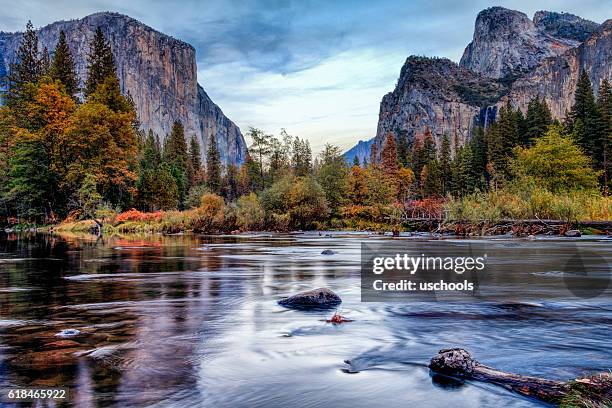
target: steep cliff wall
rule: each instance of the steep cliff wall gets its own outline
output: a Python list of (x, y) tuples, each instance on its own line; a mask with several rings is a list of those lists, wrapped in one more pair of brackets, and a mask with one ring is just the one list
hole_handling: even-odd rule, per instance
[[(537, 15), (539, 24), (537, 27), (524, 13), (499, 7), (493, 7), (479, 12), (476, 20), (473, 40), (466, 48), (460, 62), (461, 66), (476, 72), (492, 78), (500, 78), (517, 75), (527, 71), (539, 64), (543, 59), (560, 55), (569, 49), (577, 46), (580, 42), (570, 36), (555, 37), (551, 35), (564, 30), (553, 28), (555, 19), (541, 12)], [(559, 26), (568, 27), (568, 21), (557, 19)]]
[(375, 143), (380, 147), (387, 133), (391, 132), (397, 137), (406, 137), (411, 141), (429, 127), (439, 147), (442, 135), (448, 134), (454, 147), (466, 142), (475, 123), (486, 125), (494, 120), (498, 108), (508, 101), (525, 111), (530, 100), (537, 96), (544, 98), (556, 118), (563, 118), (573, 104), (576, 86), (581, 70), (587, 70), (597, 92), (600, 82), (605, 78), (612, 80), (612, 19), (600, 25), (569, 14), (537, 12), (533, 22), (522, 13), (496, 7), (479, 12), (473, 42), (468, 46), (459, 66), (448, 60), (417, 57), (409, 57), (401, 71), (399, 79), (394, 91), (384, 96), (381, 102)]
[[(75, 58), (76, 67), (79, 78), (83, 81), (86, 75), (89, 44), (97, 27), (101, 27), (106, 37), (111, 43), (117, 66), (117, 71), (123, 91), (132, 95), (144, 130), (151, 129), (163, 139), (169, 133), (174, 121), (179, 120), (184, 124), (187, 137), (196, 136), (201, 145), (204, 160), (210, 136), (214, 134), (223, 160), (227, 163), (240, 163), (245, 159), (246, 145), (239, 128), (222, 113), (198, 84), (195, 49), (190, 45), (159, 32), (129, 17), (115, 13), (97, 13), (78, 20), (56, 22), (38, 30), (39, 48), (46, 47), (51, 51), (55, 48), (61, 30), (65, 31), (69, 46)], [(10, 34), (2, 33), (0, 37), (0, 76), (13, 60), (21, 39), (21, 33)]]
[(506, 91), (506, 87), (500, 82), (490, 79), (459, 66), (448, 59), (416, 57), (412, 56), (407, 59), (401, 71), (399, 79), (394, 91), (384, 96), (380, 106), (379, 120), (375, 143), (380, 147), (389, 131), (397, 136), (406, 137), (411, 140), (429, 128), (438, 146), (440, 146), (443, 135), (447, 133), (453, 146), (463, 144), (469, 136), (475, 119), (479, 114), (482, 106), (494, 104)]
[(522, 78), (515, 81), (509, 94), (503, 99), (502, 103), (509, 99), (514, 106), (525, 110), (529, 101), (537, 96), (545, 99), (554, 117), (563, 118), (573, 105), (575, 91), (579, 76), (582, 71), (586, 70), (592, 81), (595, 92), (597, 92), (602, 79), (612, 80), (612, 20), (607, 20), (594, 32), (592, 36), (578, 47), (570, 50), (563, 55), (545, 60), (532, 71)]

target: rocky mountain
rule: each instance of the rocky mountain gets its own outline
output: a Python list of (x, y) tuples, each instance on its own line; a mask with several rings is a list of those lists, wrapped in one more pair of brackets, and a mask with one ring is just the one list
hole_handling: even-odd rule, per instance
[(588, 39), (598, 28), (598, 24), (593, 22), (568, 13), (559, 13), (547, 11), (539, 11), (534, 14), (533, 22), (541, 31), (553, 37), (567, 39), (582, 42)]
[(581, 71), (586, 70), (593, 84), (596, 93), (603, 79), (612, 80), (612, 20), (607, 20), (582, 44), (557, 57), (545, 60), (529, 73), (514, 82), (508, 95), (502, 99), (501, 104), (508, 100), (515, 106), (525, 110), (529, 101), (537, 96), (545, 99), (554, 117), (562, 119), (572, 106), (576, 87)]
[[(53, 23), (38, 30), (39, 47), (54, 50), (61, 30), (65, 31), (70, 49), (74, 56), (79, 78), (83, 81), (86, 75), (89, 44), (96, 28), (100, 27), (111, 44), (117, 65), (117, 71), (123, 92), (131, 94), (144, 130), (153, 130), (163, 140), (170, 131), (174, 120), (183, 122), (187, 138), (195, 134), (200, 144), (204, 161), (211, 134), (215, 137), (223, 163), (242, 163), (246, 155), (246, 143), (239, 129), (209, 97), (197, 81), (195, 50), (191, 45), (159, 32), (130, 17), (115, 13), (104, 12), (93, 14), (82, 19)], [(0, 33), (0, 76), (5, 75), (22, 38), (22, 33)]]
[(473, 40), (467, 47), (458, 65), (446, 59), (418, 57), (409, 57), (402, 68), (395, 90), (382, 98), (375, 143), (380, 147), (389, 131), (397, 137), (406, 137), (409, 142), (429, 129), (440, 147), (441, 136), (448, 133), (453, 147), (464, 143), (468, 139), (475, 124), (485, 125), (494, 120), (499, 107), (508, 101), (513, 105), (525, 110), (529, 101), (536, 96), (545, 98), (555, 118), (563, 118), (572, 105), (575, 89), (580, 72), (584, 69), (588, 72), (596, 90), (604, 78), (612, 79), (612, 41), (610, 37), (612, 19), (600, 25), (570, 14), (539, 11), (532, 21), (523, 13), (494, 6), (481, 12), (477, 16)]
[(348, 165), (352, 165), (355, 157), (357, 157), (360, 163), (364, 163), (364, 157), (369, 163), (370, 157), (370, 152), (371, 146), (374, 141), (374, 137), (365, 141), (361, 140), (354, 146), (343, 154), (344, 159)]
[[(492, 78), (501, 78), (520, 74), (536, 66), (545, 58), (561, 55), (569, 49), (578, 46), (579, 42), (568, 27), (573, 27), (571, 18), (582, 22), (593, 31), (595, 27), (591, 27), (587, 23), (595, 24), (581, 19), (572, 15), (561, 15), (556, 13), (538, 12), (533, 22), (523, 13), (499, 7), (492, 7), (479, 13), (476, 20), (473, 40), (466, 48), (460, 62), (461, 66), (476, 72)], [(559, 36), (552, 36), (557, 33), (564, 33)]]
[(507, 91), (507, 87), (501, 82), (484, 76), (462, 67), (447, 59), (419, 57), (408, 57), (402, 68), (398, 82), (394, 91), (384, 96), (381, 103), (377, 133), (375, 143), (380, 147), (389, 131), (397, 136), (406, 137), (411, 140), (428, 127), (439, 147), (444, 134), (449, 135), (452, 147), (463, 144), (468, 138), (475, 122), (474, 118), (480, 115), (481, 107), (495, 104)]

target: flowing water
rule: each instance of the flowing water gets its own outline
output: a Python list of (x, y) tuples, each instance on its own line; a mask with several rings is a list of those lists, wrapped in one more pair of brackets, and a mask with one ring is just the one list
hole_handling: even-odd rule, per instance
[[(490, 274), (509, 277), (487, 283), (488, 295), (466, 301), (443, 301), (414, 295), (401, 303), (360, 302), (360, 254), (362, 242), (386, 242), (392, 238), (352, 234), (303, 233), (208, 237), (189, 236), (109, 237), (97, 240), (88, 237), (40, 235), (0, 237), (0, 387), (69, 387), (70, 402), (64, 406), (89, 407), (116, 406), (203, 407), (526, 407), (543, 405), (491, 384), (457, 381), (432, 375), (426, 365), (440, 348), (461, 346), (471, 351), (478, 360), (499, 369), (555, 379), (565, 379), (612, 368), (612, 295), (610, 287), (593, 297), (572, 295), (564, 283), (557, 258), (577, 248), (594, 254), (604, 272), (609, 273), (612, 240), (606, 238), (521, 240), (508, 238), (489, 240)], [(339, 325), (327, 323), (334, 311), (301, 311), (282, 308), (275, 301), (294, 292), (324, 286), (333, 289), (344, 299), (339, 312), (353, 321)], [(439, 246), (442, 241), (416, 237), (401, 241), (418, 251)], [(544, 298), (527, 284), (535, 275), (548, 283)], [(444, 245), (464, 246), (466, 241), (450, 239)], [(334, 249), (336, 255), (321, 255), (323, 249)]]

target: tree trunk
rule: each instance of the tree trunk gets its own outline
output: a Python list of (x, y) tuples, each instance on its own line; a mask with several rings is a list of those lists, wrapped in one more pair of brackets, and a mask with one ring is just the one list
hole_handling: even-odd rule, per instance
[(440, 350), (438, 354), (431, 359), (429, 367), (432, 371), (445, 375), (497, 384), (522, 395), (551, 403), (559, 404), (570, 393), (579, 392), (580, 397), (587, 401), (597, 404), (601, 403), (606, 404), (612, 396), (612, 376), (605, 373), (587, 378), (578, 379), (565, 382), (520, 375), (497, 370), (482, 364), (473, 359), (469, 352), (460, 348)]

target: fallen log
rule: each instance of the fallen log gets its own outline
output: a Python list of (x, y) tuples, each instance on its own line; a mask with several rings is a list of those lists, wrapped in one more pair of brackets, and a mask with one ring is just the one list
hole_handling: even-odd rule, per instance
[(566, 381), (549, 380), (536, 377), (526, 376), (500, 371), (482, 364), (475, 360), (468, 351), (460, 348), (441, 349), (430, 361), (429, 368), (434, 372), (448, 376), (487, 382), (502, 386), (519, 394), (546, 402), (570, 407), (579, 402), (583, 406), (602, 407), (609, 406), (612, 401), (612, 373), (602, 373), (589, 377)]

